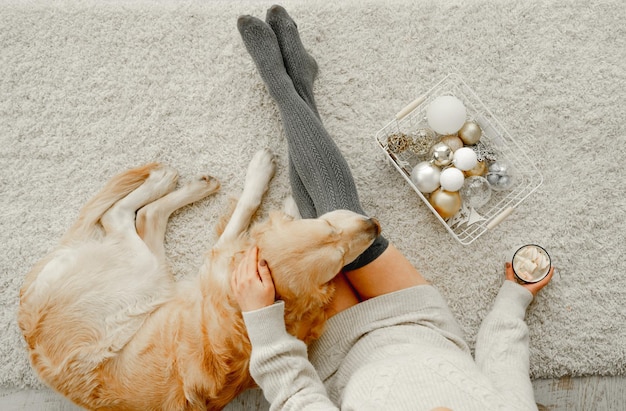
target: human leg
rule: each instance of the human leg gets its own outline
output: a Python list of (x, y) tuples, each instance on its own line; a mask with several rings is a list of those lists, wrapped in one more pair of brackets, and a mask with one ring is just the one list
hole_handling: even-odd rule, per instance
[(335, 294), (333, 295), (333, 299), (330, 304), (326, 309), (326, 314), (330, 317), (355, 305), (361, 302), (357, 292), (356, 291), (343, 273), (339, 273), (332, 281), (335, 288)]
[(392, 292), (415, 286), (430, 284), (421, 274), (393, 244), (389, 245), (380, 256), (367, 265), (344, 273), (347, 279), (358, 294), (360, 300), (365, 300)]
[(266, 21), (276, 35), (285, 68), (294, 85), (296, 91), (312, 110), (317, 117), (320, 118), (315, 102), (313, 90), (313, 86), (318, 70), (318, 66), (315, 60), (306, 50), (301, 40), (295, 21), (292, 19), (284, 8), (278, 5), (274, 5), (266, 12)]
[[(296, 23), (291, 18), (283, 7), (274, 4), (266, 13), (266, 23), (270, 26), (276, 37), (281, 53), (286, 71), (293, 83), (295, 89), (298, 94), (311, 109), (316, 116), (321, 120), (315, 102), (313, 91), (313, 86), (318, 70), (317, 62), (305, 49), (300, 38)], [(313, 201), (301, 180), (290, 155), (289, 158), (289, 175), (293, 196), (303, 218), (314, 218), (318, 216)]]
[[(282, 8), (275, 6), (268, 11), (267, 18), (272, 27), (263, 24), (257, 19), (250, 17), (239, 18), (238, 26), (248, 50), (253, 58), (262, 77), (280, 109), (289, 146), (290, 164), (293, 173), (292, 184), (295, 199), (300, 209), (315, 210), (316, 216), (338, 208), (347, 208), (363, 214), (351, 173), (343, 156), (322, 125), (314, 103), (313, 84), (318, 65), (304, 49), (294, 22)], [(358, 300), (355, 291), (362, 300), (427, 282), (403, 255), (393, 246), (389, 247), (386, 239), (380, 236), (361, 259), (345, 267), (348, 284), (342, 278), (338, 280), (338, 294), (336, 310), (346, 308)], [(297, 198), (298, 192), (303, 193), (305, 208)], [(320, 155), (325, 149), (332, 155)]]
[[(337, 209), (347, 209), (361, 214), (365, 214), (361, 206), (355, 184), (348, 165), (340, 151), (324, 127), (316, 113), (298, 93), (295, 88), (294, 82), (287, 72), (283, 60), (283, 56), (276, 35), (268, 24), (250, 16), (241, 16), (238, 22), (238, 27), (248, 51), (255, 62), (258, 70), (270, 93), (279, 107), (288, 143), (289, 154), (295, 171), (310, 197), (318, 216)], [(380, 236), (373, 245), (345, 269), (352, 269), (362, 267), (375, 259), (386, 249), (388, 242), (384, 237)], [(312, 76), (308, 73), (309, 79), (300, 78), (295, 82), (302, 85), (312, 83)], [(297, 47), (301, 46), (301, 42), (295, 42)], [(306, 58), (309, 63), (314, 60)]]

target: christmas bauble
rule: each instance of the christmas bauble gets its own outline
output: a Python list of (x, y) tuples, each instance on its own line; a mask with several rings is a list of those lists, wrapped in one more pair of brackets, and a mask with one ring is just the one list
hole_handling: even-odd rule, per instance
[(475, 151), (468, 147), (463, 147), (454, 152), (453, 164), (459, 169), (464, 171), (469, 170), (475, 167), (477, 163), (477, 157)]
[(459, 138), (467, 145), (474, 145), (481, 139), (482, 131), (480, 127), (477, 123), (472, 121), (469, 121), (464, 123), (464, 124), (461, 128), (458, 133)]
[(483, 161), (478, 161), (475, 167), (469, 170), (464, 171), (464, 173), (466, 177), (477, 176), (483, 176), (487, 171), (487, 167), (485, 162)]
[(411, 173), (411, 179), (419, 191), (423, 193), (431, 193), (439, 187), (441, 170), (436, 166), (426, 161), (424, 161), (417, 164), (413, 169)]
[(409, 149), (415, 154), (422, 160), (429, 158), (430, 153), (430, 149), (436, 140), (436, 133), (432, 130), (428, 128), (423, 128), (418, 130), (414, 133), (413, 137), (413, 141)]
[(512, 178), (508, 175), (495, 175), (498, 178), (495, 178), (493, 173), (487, 173), (487, 177), (489, 181), (492, 185), (493, 190), (498, 191), (508, 190), (512, 187), (513, 183)]
[(435, 165), (444, 167), (448, 165), (452, 162), (454, 153), (450, 147), (443, 143), (439, 142), (434, 145), (433, 146), (430, 151), (432, 158), (433, 162)]
[(514, 182), (511, 176), (510, 172), (510, 168), (507, 162), (499, 161), (494, 163), (489, 166), (488, 172), (485, 176), (491, 185), (493, 190), (498, 191), (508, 190), (512, 187)]
[(451, 148), (453, 152), (457, 150), (462, 147), (463, 147), (464, 144), (462, 139), (455, 135), (447, 135), (442, 137), (441, 136), (440, 142), (444, 143), (445, 144)]
[(505, 175), (508, 171), (508, 166), (505, 162), (499, 161), (494, 163), (489, 166), (489, 172), (491, 173), (495, 173), (501, 175)]
[(491, 197), (491, 185), (484, 177), (476, 176), (465, 178), (464, 184), (460, 191), (461, 196), (464, 202), (469, 206), (477, 209), (488, 203)]
[(451, 96), (439, 96), (429, 104), (426, 115), (429, 126), (437, 133), (444, 135), (454, 134), (458, 132), (465, 122), (466, 118), (466, 109), (463, 103), (457, 97)]
[(462, 171), (454, 167), (450, 167), (445, 169), (441, 172), (440, 179), (440, 184), (441, 188), (447, 191), (458, 191), (463, 185), (465, 177)]
[(459, 193), (455, 191), (455, 192), (446, 191), (440, 188), (432, 193), (429, 198), (429, 202), (437, 212), (443, 219), (447, 219), (457, 214), (461, 207), (462, 203), (461, 197)]

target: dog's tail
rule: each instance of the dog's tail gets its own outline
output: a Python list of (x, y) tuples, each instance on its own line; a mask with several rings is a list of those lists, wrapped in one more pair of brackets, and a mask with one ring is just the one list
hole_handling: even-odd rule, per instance
[(92, 198), (83, 206), (75, 223), (65, 235), (60, 242), (65, 243), (69, 241), (87, 239), (93, 237), (95, 233), (101, 230), (98, 223), (100, 219), (107, 210), (117, 202), (139, 187), (148, 177), (153, 169), (159, 167), (159, 163), (150, 163), (140, 167), (128, 170), (119, 174), (114, 177)]

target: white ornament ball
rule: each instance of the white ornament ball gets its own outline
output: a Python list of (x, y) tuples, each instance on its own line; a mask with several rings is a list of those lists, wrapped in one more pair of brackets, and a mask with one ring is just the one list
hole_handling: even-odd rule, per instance
[(450, 167), (445, 169), (441, 172), (440, 179), (440, 184), (441, 188), (447, 191), (456, 191), (460, 190), (464, 183), (465, 178), (463, 172), (459, 169), (454, 167)]
[(411, 179), (419, 191), (426, 194), (433, 192), (440, 186), (440, 176), (441, 172), (439, 168), (427, 161), (424, 161), (417, 164), (413, 169), (411, 173)]
[(457, 150), (454, 154), (453, 163), (455, 167), (461, 170), (465, 171), (473, 169), (478, 163), (477, 156), (473, 149), (468, 147), (464, 147)]
[(426, 115), (429, 126), (436, 132), (443, 135), (456, 134), (462, 127), (465, 123), (467, 113), (464, 104), (457, 98), (453, 96), (439, 96), (432, 101), (429, 105)]

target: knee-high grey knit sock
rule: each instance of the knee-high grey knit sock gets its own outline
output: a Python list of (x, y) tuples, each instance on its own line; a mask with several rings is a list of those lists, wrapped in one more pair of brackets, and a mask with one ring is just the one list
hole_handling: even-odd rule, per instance
[[(251, 16), (241, 16), (238, 21), (238, 27), (245, 45), (269, 91), (279, 108), (288, 143), (288, 150), (294, 169), (312, 201), (318, 216), (337, 209), (347, 209), (361, 214), (365, 214), (359, 201), (355, 184), (348, 165), (338, 148), (323, 126), (316, 113), (297, 92), (291, 77), (287, 73), (276, 35), (268, 24)], [(380, 235), (372, 246), (361, 255), (357, 260), (346, 266), (347, 270), (358, 268), (376, 259), (386, 248), (389, 242)], [(297, 80), (305, 82), (304, 77)], [(312, 86), (313, 77), (310, 81)]]
[(292, 192), (292, 196), (298, 207), (298, 210), (302, 218), (315, 218), (319, 216), (315, 208), (314, 203), (302, 181), (299, 176), (291, 158), (289, 155), (289, 174), (290, 184)]
[[(266, 21), (276, 35), (285, 68), (292, 81), (297, 92), (321, 121), (314, 99), (313, 85), (318, 69), (317, 62), (307, 52), (302, 44), (296, 24), (284, 8), (278, 5), (274, 5), (266, 12)], [(303, 218), (313, 218), (318, 216), (312, 200), (300, 178), (290, 155), (289, 160), (289, 173), (293, 196)]]
[(316, 61), (306, 50), (301, 40), (296, 23), (282, 6), (274, 5), (266, 12), (266, 21), (275, 34), (281, 51), (285, 68), (293, 82), (295, 88), (302, 99), (306, 102), (316, 115), (320, 119), (315, 102), (313, 90), (313, 84), (318, 72), (318, 66)]

